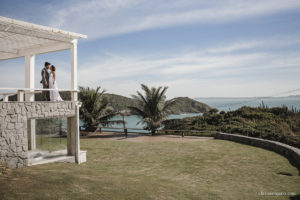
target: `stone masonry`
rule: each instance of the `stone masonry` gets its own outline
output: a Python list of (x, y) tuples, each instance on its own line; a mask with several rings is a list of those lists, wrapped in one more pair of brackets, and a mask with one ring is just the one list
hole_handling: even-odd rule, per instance
[(27, 124), (30, 119), (50, 118), (54, 117), (58, 118), (65, 117), (74, 117), (76, 113), (75, 102), (67, 101), (61, 102), (0, 102), (0, 159), (2, 164), (8, 166), (12, 168), (17, 168), (29, 165), (28, 164), (28, 139)]

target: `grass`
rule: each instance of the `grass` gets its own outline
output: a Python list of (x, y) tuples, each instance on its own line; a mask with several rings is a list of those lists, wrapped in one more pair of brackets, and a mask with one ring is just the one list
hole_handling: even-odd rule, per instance
[[(80, 165), (65, 163), (55, 163), (30, 167), (14, 170), (8, 175), (0, 176), (0, 199), (119, 199), (220, 199), (289, 199), (289, 196), (260, 196), (260, 192), (293, 192), (300, 195), (300, 177), (296, 168), (291, 165), (285, 158), (275, 153), (262, 149), (227, 141), (215, 140), (184, 142), (135, 142), (112, 140), (90, 139), (81, 139), (81, 148), (88, 151), (87, 156), (87, 162)], [(289, 173), (293, 176), (286, 176), (279, 173)]]

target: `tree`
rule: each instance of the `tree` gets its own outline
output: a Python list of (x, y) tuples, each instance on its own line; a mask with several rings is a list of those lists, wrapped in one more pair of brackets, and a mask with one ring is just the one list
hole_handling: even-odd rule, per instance
[(208, 111), (204, 112), (203, 116), (205, 117), (209, 117), (210, 116), (218, 113), (218, 109), (214, 108), (213, 108)]
[(119, 123), (119, 121), (111, 121), (111, 118), (115, 116), (117, 114), (109, 104), (106, 100), (105, 102), (103, 95), (106, 91), (104, 90), (100, 91), (100, 86), (95, 89), (94, 89), (87, 87), (79, 87), (80, 92), (79, 94), (79, 98), (82, 103), (82, 105), (80, 109), (80, 117), (84, 124), (83, 126), (85, 127), (86, 131), (96, 131), (98, 125), (100, 124), (104, 126), (110, 125), (114, 123)]
[(151, 89), (146, 86), (147, 85), (141, 84), (141, 87), (145, 94), (146, 95), (142, 95), (139, 91), (137, 91), (137, 95), (132, 95), (133, 98), (138, 102), (137, 106), (127, 107), (130, 109), (131, 113), (140, 117), (141, 119), (142, 120), (137, 123), (142, 123), (146, 125), (144, 128), (151, 131), (152, 135), (155, 135), (157, 129), (161, 127), (162, 126), (162, 122), (165, 121), (170, 113), (170, 110), (171, 106), (175, 104), (175, 100), (166, 101), (166, 96), (165, 94), (168, 88), (169, 87), (163, 87), (165, 88), (160, 87), (156, 88), (152, 87)]
[(210, 114), (216, 114), (220, 111), (217, 110), (219, 109), (213, 108), (208, 111)]

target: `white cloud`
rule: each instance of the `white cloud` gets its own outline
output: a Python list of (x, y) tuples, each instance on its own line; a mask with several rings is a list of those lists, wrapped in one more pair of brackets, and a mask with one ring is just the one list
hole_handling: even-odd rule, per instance
[[(204, 49), (163, 53), (159, 52), (153, 55), (139, 55), (127, 53), (101, 52), (102, 56), (82, 58), (83, 62), (79, 66), (78, 80), (80, 85), (94, 87), (99, 85), (111, 92), (125, 95), (134, 94), (139, 88), (141, 83), (156, 86), (160, 85), (169, 86), (168, 97), (181, 96), (262, 96), (286, 90), (300, 85), (299, 78), (294, 77), (300, 73), (300, 51), (282, 50), (281, 48), (300, 46), (300, 39), (298, 35), (280, 35), (269, 38), (240, 40), (230, 44), (226, 43)], [(191, 24), (201, 24), (224, 23), (249, 18), (254, 18), (300, 8), (300, 0), (218, 0), (207, 1), (189, 0), (175, 0), (171, 1), (155, 0), (97, 0), (79, 1), (67, 0), (55, 5), (48, 4), (44, 7), (40, 7), (30, 14), (22, 17), (30, 17), (38, 23), (85, 34), (94, 39), (152, 29)], [(0, 87), (24, 87), (24, 62), (19, 62), (12, 65), (1, 63)], [(54, 61), (58, 68), (57, 79), (60, 88), (70, 88), (70, 78), (69, 63), (60, 62)], [(40, 70), (37, 65), (35, 76), (35, 83), (39, 88)], [(268, 75), (279, 71), (283, 72), (281, 78)]]
[[(279, 37), (255, 39), (249, 40), (254, 42), (242, 41), (215, 47), (210, 47), (206, 49), (164, 53), (137, 55), (131, 53), (117, 54), (109, 52), (102, 52), (102, 56), (87, 57), (79, 65), (78, 77), (79, 85), (95, 87), (99, 85), (111, 92), (128, 96), (135, 93), (139, 88), (141, 83), (156, 86), (160, 85), (169, 86), (169, 97), (182, 96), (260, 96), (266, 93), (276, 93), (276, 89), (293, 88), (300, 85), (299, 78), (295, 78), (300, 72), (300, 52), (291, 50), (285, 51), (278, 51), (278, 49), (284, 48), (299, 44), (299, 39), (295, 36), (286, 35), (286, 43)], [(1, 63), (0, 83), (0, 87), (24, 87), (24, 59), (19, 59), (18, 62), (8, 61)], [(60, 88), (70, 88), (70, 71), (69, 62), (59, 61), (59, 59), (51, 60), (57, 67), (57, 81)], [(38, 56), (36, 63), (35, 81), (36, 87), (40, 87), (40, 67), (38, 66), (42, 60), (49, 60), (49, 57)], [(246, 49), (246, 52), (240, 51)]]
[[(137, 56), (123, 54), (119, 55), (105, 52), (104, 55), (93, 59), (88, 62), (83, 64), (79, 70), (79, 84), (84, 85), (95, 86), (100, 85), (107, 89), (111, 92), (126, 95), (132, 94), (139, 89), (140, 82), (155, 86), (161, 85), (170, 86), (169, 93), (170, 97), (179, 96), (260, 96), (276, 93), (280, 88), (282, 92), (287, 88), (291, 88), (300, 84), (299, 80), (294, 75), (300, 72), (300, 51), (288, 51), (284, 52), (275, 50), (293, 45), (300, 41), (294, 36), (294, 42), (291, 40), (285, 45), (280, 38), (274, 37), (271, 39), (255, 39), (253, 44), (242, 41), (240, 43), (226, 44), (224, 48), (219, 46), (201, 50), (197, 50), (164, 54)], [(246, 52), (240, 52), (245, 48), (250, 51)], [(257, 50), (259, 46), (261, 51)]]
[(297, 35), (291, 35), (293, 34), (286, 36), (273, 36), (268, 38), (260, 39), (250, 39), (246, 41), (238, 41), (232, 44), (228, 45), (229, 44), (224, 44), (220, 46), (206, 49), (206, 53), (228, 53), (237, 52), (243, 50), (247, 50), (251, 49), (256, 48), (255, 50), (262, 48), (270, 50), (271, 49), (284, 47), (289, 46), (298, 46), (300, 43), (300, 37)]
[(298, 9), (300, 6), (300, 1), (296, 0), (238, 0), (234, 1), (228, 0), (201, 1), (195, 0), (175, 0), (170, 3), (170, 1), (156, 0), (149, 1), (145, 0), (90, 0), (88, 1), (66, 1), (60, 4), (46, 7), (47, 13), (50, 13), (48, 19), (48, 25), (64, 29), (86, 34), (91, 38), (99, 38), (145, 30), (154, 29), (164, 27), (202, 23), (224, 23), (241, 19), (261, 16), (289, 10)]

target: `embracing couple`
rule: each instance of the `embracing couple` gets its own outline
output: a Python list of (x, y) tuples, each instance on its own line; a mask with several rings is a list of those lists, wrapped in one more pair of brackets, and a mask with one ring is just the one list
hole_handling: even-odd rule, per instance
[(63, 100), (60, 95), (58, 89), (56, 82), (56, 75), (55, 70), (56, 72), (56, 67), (50, 63), (49, 62), (45, 62), (44, 68), (43, 68), (41, 73), (42, 77), (41, 84), (43, 85), (43, 89), (53, 89), (51, 90), (46, 90), (42, 91), (42, 100), (45, 101), (63, 101)]

